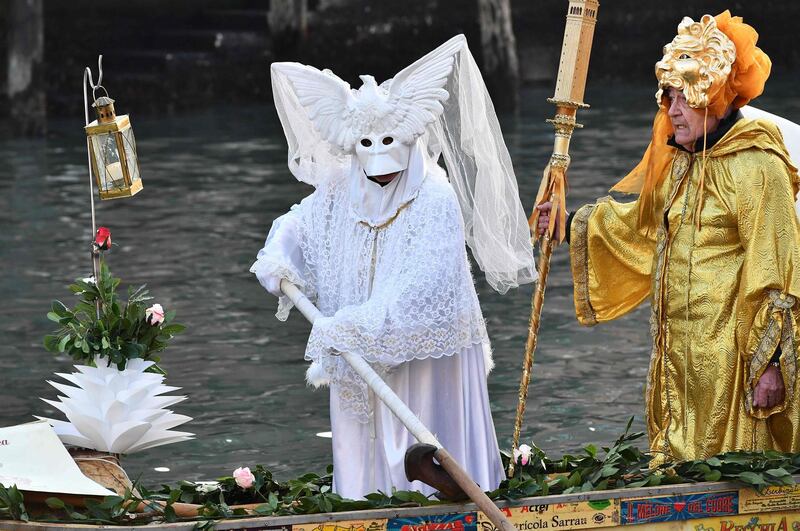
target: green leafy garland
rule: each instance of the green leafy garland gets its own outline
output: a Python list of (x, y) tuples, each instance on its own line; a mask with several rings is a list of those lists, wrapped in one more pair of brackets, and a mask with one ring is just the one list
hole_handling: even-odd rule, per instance
[(0, 483), (0, 517), (15, 520), (29, 521), (29, 517), (24, 502), (23, 494), (19, 491), (15, 485), (7, 488)]
[[(643, 437), (644, 433), (629, 433), (633, 419), (631, 417), (624, 432), (611, 447), (603, 447), (603, 456), (599, 458), (597, 448), (593, 445), (586, 446), (580, 456), (565, 455), (560, 460), (551, 460), (538, 448), (533, 446), (527, 465), (516, 467), (514, 476), (501, 484), (500, 488), (492, 493), (492, 497), (508, 499), (613, 489), (726, 480), (737, 481), (755, 488), (761, 488), (768, 485), (789, 485), (794, 483), (792, 475), (800, 472), (800, 454), (788, 454), (774, 451), (756, 452), (737, 451), (724, 453), (708, 459), (665, 464), (657, 467), (650, 467), (652, 456), (636, 447), (635, 441)], [(503, 455), (505, 462), (509, 459), (508, 453)]]
[[(175, 311), (168, 311), (158, 323), (147, 315), (147, 302), (152, 300), (144, 285), (136, 289), (129, 288), (127, 301), (121, 302), (116, 292), (121, 279), (113, 277), (103, 259), (100, 266), (99, 277), (76, 280), (68, 289), (81, 298), (71, 310), (62, 301), (54, 301), (46, 317), (59, 324), (60, 328), (50, 335), (45, 336), (44, 343), (47, 350), (56, 353), (67, 353), (76, 362), (94, 366), (97, 358), (106, 358), (109, 365), (113, 364), (123, 371), (128, 360), (138, 358), (157, 362), (161, 360), (156, 354), (165, 349), (170, 338), (184, 331), (185, 326), (173, 322)], [(165, 374), (156, 364), (147, 371)]]
[[(163, 485), (160, 489), (149, 490), (138, 484), (124, 496), (111, 496), (99, 501), (87, 499), (85, 508), (75, 508), (56, 498), (47, 499), (50, 514), (31, 517), (25, 507), (22, 494), (14, 486), (7, 488), (0, 485), (0, 517), (11, 519), (117, 525), (158, 521), (186, 521), (175, 516), (174, 503), (201, 504), (197, 529), (211, 529), (216, 519), (293, 515), (404, 507), (416, 507), (446, 503), (428, 497), (418, 492), (394, 491), (390, 494), (379, 492), (367, 495), (364, 500), (348, 500), (332, 492), (332, 467), (324, 475), (308, 474), (284, 483), (277, 482), (270, 471), (259, 465), (253, 470), (254, 482), (247, 490), (239, 486), (233, 477), (224, 477), (215, 482), (181, 482), (175, 486)], [(581, 454), (552, 460), (534, 446), (527, 464), (517, 467), (514, 475), (489, 494), (492, 499), (514, 500), (527, 497), (659, 485), (729, 480), (759, 489), (769, 485), (794, 485), (792, 474), (800, 473), (800, 454), (789, 454), (772, 451), (758, 452), (729, 452), (707, 459), (650, 467), (650, 456), (634, 445), (645, 434), (629, 432), (630, 421), (626, 430), (612, 446), (602, 448), (602, 455), (594, 445), (586, 446)], [(240, 504), (259, 504), (250, 512), (233, 506)], [(132, 511), (143, 502), (148, 509), (138, 515)], [(503, 454), (504, 465), (508, 462), (509, 454)]]

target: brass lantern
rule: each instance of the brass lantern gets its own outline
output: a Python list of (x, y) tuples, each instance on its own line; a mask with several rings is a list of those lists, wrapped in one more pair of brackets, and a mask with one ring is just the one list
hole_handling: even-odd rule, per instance
[(101, 200), (133, 196), (142, 189), (135, 139), (128, 115), (116, 116), (114, 108), (114, 100), (106, 95), (96, 99), (92, 105), (97, 113), (97, 119), (85, 127), (88, 140), (92, 170), (95, 176)]

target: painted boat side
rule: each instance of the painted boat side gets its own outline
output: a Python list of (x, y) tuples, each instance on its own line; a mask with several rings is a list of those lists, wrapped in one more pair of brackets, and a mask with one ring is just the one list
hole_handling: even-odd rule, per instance
[[(800, 476), (795, 476), (798, 486), (770, 488), (762, 494), (733, 482), (699, 483), (545, 496), (498, 502), (499, 506), (521, 531), (534, 531), (538, 529), (586, 529), (595, 528), (618, 529), (634, 526), (641, 531), (693, 530), (702, 531), (800, 530)], [(321, 531), (496, 531), (493, 526), (473, 504), (464, 504), (445, 504), (426, 507), (401, 508), (318, 514), (221, 520), (216, 523), (215, 530)], [(194, 529), (194, 522), (152, 524), (145, 526), (99, 526), (72, 524), (0, 521), (0, 531), (51, 531), (69, 529), (113, 529), (117, 531), (173, 531)]]

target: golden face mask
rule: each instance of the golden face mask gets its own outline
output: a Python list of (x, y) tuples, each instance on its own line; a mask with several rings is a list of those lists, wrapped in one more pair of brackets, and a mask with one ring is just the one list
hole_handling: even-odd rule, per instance
[(678, 27), (678, 35), (664, 47), (664, 57), (654, 65), (659, 86), (656, 96), (657, 103), (662, 106), (662, 98), (665, 89), (673, 87), (683, 92), (690, 107), (700, 109), (708, 107), (712, 91), (725, 83), (736, 58), (736, 49), (732, 40), (717, 28), (716, 20), (710, 15), (704, 15), (698, 23), (685, 16)]

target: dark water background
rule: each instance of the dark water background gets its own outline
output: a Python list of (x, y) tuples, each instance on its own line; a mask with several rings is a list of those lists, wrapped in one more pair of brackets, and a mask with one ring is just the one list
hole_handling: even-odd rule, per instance
[[(286, 168), (285, 142), (273, 108), (266, 106), (224, 107), (162, 119), (133, 117), (145, 189), (134, 199), (97, 203), (98, 224), (111, 227), (116, 245), (106, 260), (125, 285), (147, 283), (158, 301), (188, 327), (164, 354), (162, 366), (169, 372), (168, 384), (180, 386), (189, 399), (174, 409), (195, 418), (184, 428), (197, 434), (196, 440), (150, 450), (125, 458), (124, 464), (132, 478), (141, 475), (146, 484), (183, 479), (207, 479), (229, 474), (235, 467), (263, 463), (283, 479), (308, 471), (322, 471), (331, 460), (330, 441), (314, 435), (329, 430), (327, 392), (305, 388), (303, 353), (309, 327), (298, 313), (282, 324), (273, 317), (276, 302), (248, 271), (272, 221), (311, 190), (293, 179)], [(70, 371), (70, 359), (49, 354), (42, 346), (42, 337), (54, 327), (44, 318), (54, 297), (72, 303), (66, 284), (91, 273), (87, 250), (91, 231), (82, 120), (51, 123), (53, 133), (49, 139), (0, 141), (0, 427), (34, 420), (32, 415), (58, 415), (37, 397), (55, 398), (56, 391), (46, 383), (53, 373)], [(635, 428), (643, 429), (643, 391), (650, 346), (645, 307), (616, 322), (591, 329), (580, 328), (575, 320), (567, 252), (560, 248), (554, 256), (523, 436), (557, 456), (588, 443), (608, 444), (623, 430), (628, 417), (635, 416)], [(573, 137), (569, 205), (573, 209), (600, 196), (638, 160), (646, 145), (655, 108), (652, 86), (593, 85), (585, 100), (594, 106), (578, 115), (586, 127)], [(501, 297), (490, 290), (478, 273), (479, 293), (495, 352), (496, 368), (488, 380), (492, 409), (501, 447), (510, 445), (531, 293), (530, 285)], [(543, 121), (554, 113), (545, 100), (551, 89), (525, 90), (520, 113), (500, 117), (518, 177), (525, 210), (529, 210), (552, 144), (552, 128)], [(800, 123), (800, 100), (791, 83), (772, 82), (758, 106)]]

